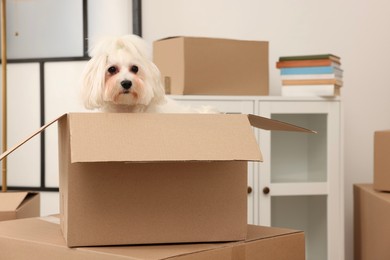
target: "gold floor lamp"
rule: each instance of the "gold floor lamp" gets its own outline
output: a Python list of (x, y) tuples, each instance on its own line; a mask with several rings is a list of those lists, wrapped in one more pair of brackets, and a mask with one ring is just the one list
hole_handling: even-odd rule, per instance
[[(7, 149), (7, 68), (6, 33), (6, 0), (1, 0), (1, 52), (2, 74), (2, 152), (5, 152)], [(2, 192), (7, 192), (7, 160), (5, 157), (2, 161)]]

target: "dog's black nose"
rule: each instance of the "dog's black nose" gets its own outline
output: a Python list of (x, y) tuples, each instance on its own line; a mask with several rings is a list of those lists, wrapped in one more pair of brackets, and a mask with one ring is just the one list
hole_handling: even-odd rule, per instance
[(131, 88), (132, 84), (132, 82), (128, 80), (125, 80), (121, 82), (121, 86), (125, 89), (127, 90)]

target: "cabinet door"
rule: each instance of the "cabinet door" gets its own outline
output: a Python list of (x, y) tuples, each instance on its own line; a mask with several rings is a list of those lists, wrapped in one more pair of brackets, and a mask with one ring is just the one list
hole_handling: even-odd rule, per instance
[[(180, 103), (187, 105), (195, 106), (199, 107), (204, 105), (208, 106), (212, 106), (216, 108), (220, 111), (226, 113), (236, 113), (251, 114), (255, 113), (255, 100), (244, 100), (232, 99), (234, 100), (221, 99), (220, 97), (216, 97), (204, 96), (206, 97), (197, 96), (193, 97), (189, 96), (174, 96), (173, 98)], [(257, 217), (257, 209), (255, 201), (257, 194), (256, 190), (254, 186), (255, 181), (254, 179), (257, 174), (254, 172), (257, 171), (254, 163), (249, 162), (248, 167), (248, 224), (255, 224)]]
[(259, 165), (259, 224), (291, 228), (305, 230), (307, 259), (342, 259), (339, 249), (343, 243), (342, 208), (342, 176), (340, 168), (340, 119), (339, 102), (325, 101), (312, 102), (306, 101), (261, 101), (259, 107), (260, 114), (263, 116), (291, 123), (317, 131), (317, 134), (309, 134), (272, 131), (274, 132), (259, 131), (259, 142), (263, 152), (264, 162)]

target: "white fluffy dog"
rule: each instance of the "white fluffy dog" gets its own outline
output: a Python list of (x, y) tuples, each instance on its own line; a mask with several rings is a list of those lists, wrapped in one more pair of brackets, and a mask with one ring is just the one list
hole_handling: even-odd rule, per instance
[(84, 106), (88, 109), (99, 109), (106, 112), (147, 112), (160, 113), (217, 113), (216, 109), (205, 107), (200, 108), (184, 107), (169, 99), (165, 94), (164, 87), (159, 70), (151, 60), (150, 53), (144, 40), (135, 35), (125, 35), (127, 36), (107, 38), (99, 42), (90, 52), (92, 58), (87, 64), (82, 76), (82, 95)]

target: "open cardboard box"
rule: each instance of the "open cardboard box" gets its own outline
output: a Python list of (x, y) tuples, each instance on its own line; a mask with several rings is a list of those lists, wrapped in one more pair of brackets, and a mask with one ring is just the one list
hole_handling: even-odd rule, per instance
[(305, 241), (303, 232), (295, 230), (247, 225), (247, 239), (244, 241), (224, 243), (207, 243), (185, 244), (118, 246), (68, 248), (61, 234), (58, 218), (50, 216), (48, 217), (9, 221), (0, 223), (0, 258), (5, 259), (23, 260), (27, 259), (32, 260), (57, 259), (92, 260), (138, 259), (159, 260), (163, 259), (182, 260), (204, 260), (208, 259), (250, 260), (264, 259), (271, 260), (305, 260)]
[(253, 115), (233, 114), (179, 114), (71, 113), (62, 116), (43, 127), (23, 142), (1, 156), (0, 160), (28, 140), (58, 120), (59, 138), (60, 205), (62, 231), (69, 247), (103, 245), (204, 242), (218, 241), (233, 241), (244, 240), (247, 236), (247, 161), (262, 161), (262, 156), (251, 126), (271, 130), (282, 130), (308, 132), (312, 131), (285, 123)]
[(170, 37), (155, 41), (153, 44), (153, 59), (155, 63), (160, 70), (165, 82), (167, 93), (177, 95), (269, 95), (269, 65), (268, 42), (264, 41), (255, 41), (198, 37)]
[(0, 193), (0, 221), (16, 219), (23, 218), (36, 217), (40, 216), (40, 194), (36, 192), (19, 192), (9, 191)]

